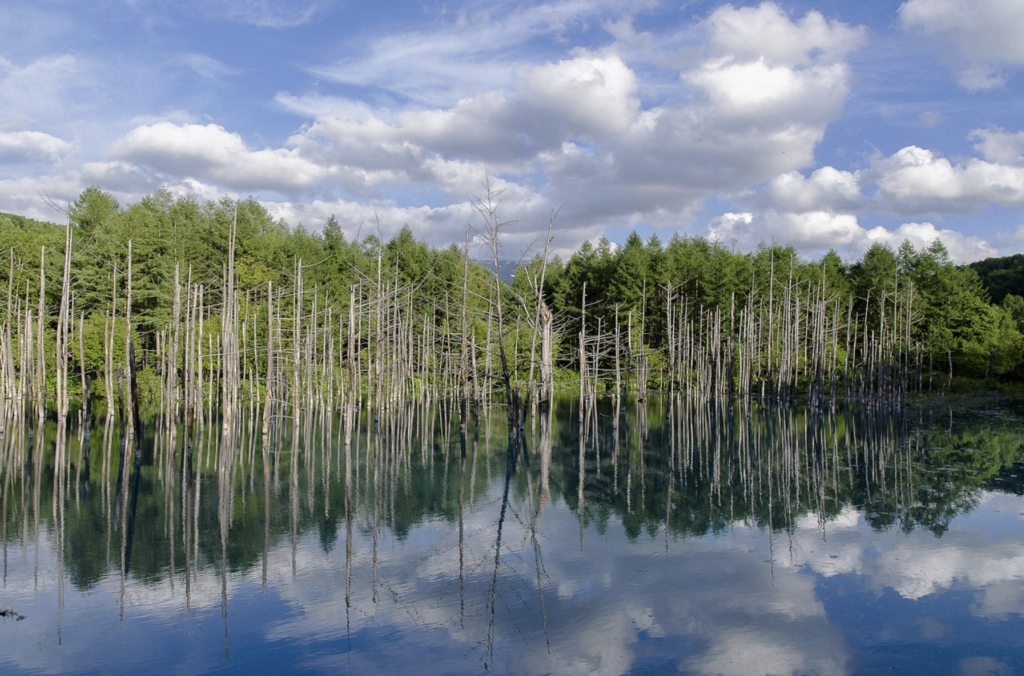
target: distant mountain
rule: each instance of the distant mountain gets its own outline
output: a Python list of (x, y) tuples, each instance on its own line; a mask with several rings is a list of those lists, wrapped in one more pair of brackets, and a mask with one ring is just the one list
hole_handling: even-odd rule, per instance
[(1012, 294), (1024, 297), (1024, 255), (1016, 254), (1008, 257), (986, 259), (972, 263), (968, 266), (977, 272), (984, 286), (989, 293), (993, 303), (1001, 304), (1006, 295)]
[[(504, 259), (498, 259), (499, 277), (503, 283), (510, 284), (515, 273), (519, 266), (519, 261)], [(490, 259), (475, 258), (476, 263), (482, 266), (489, 271), (493, 270), (494, 266), (494, 261)]]

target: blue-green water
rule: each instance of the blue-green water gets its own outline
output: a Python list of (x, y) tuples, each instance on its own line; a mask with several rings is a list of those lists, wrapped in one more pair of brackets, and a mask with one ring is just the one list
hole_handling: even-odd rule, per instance
[(214, 421), (196, 441), (192, 474), (182, 465), (183, 429), (170, 439), (149, 425), (138, 475), (129, 462), (121, 492), (117, 492), (118, 440), (93, 427), (87, 475), (79, 428), (67, 431), (66, 465), (55, 460), (58, 430), (52, 420), (39, 433), (6, 420), (2, 449), (4, 578), (0, 594), (0, 669), (5, 673), (135, 673), (700, 674), (1024, 674), (1024, 409), (1017, 401), (989, 400), (908, 408), (898, 413), (858, 408), (823, 411), (761, 406), (731, 408), (656, 399), (645, 405), (602, 402), (581, 430), (574, 401), (557, 402), (549, 415), (527, 421), (525, 445), (509, 455), (503, 410), (481, 411), (471, 422), (463, 460), (455, 410), (402, 406), (374, 423), (363, 414), (346, 450), (342, 417), (318, 417), (273, 426), (265, 456), (258, 419), (221, 447), (222, 426)]

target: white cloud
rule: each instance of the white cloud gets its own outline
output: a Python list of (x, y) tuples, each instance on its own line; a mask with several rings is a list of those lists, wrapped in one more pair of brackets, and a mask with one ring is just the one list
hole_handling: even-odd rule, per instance
[(933, 223), (904, 223), (894, 229), (878, 226), (868, 229), (859, 224), (857, 216), (851, 213), (824, 211), (787, 212), (770, 210), (755, 212), (725, 213), (711, 220), (705, 231), (706, 235), (728, 246), (736, 246), (743, 250), (752, 250), (762, 243), (774, 242), (793, 245), (803, 256), (812, 260), (818, 258), (830, 249), (834, 249), (847, 261), (857, 260), (873, 243), (883, 243), (895, 249), (906, 240), (919, 249), (927, 248), (936, 240), (942, 241), (954, 262), (961, 264), (999, 255), (999, 250), (983, 238), (967, 235), (954, 230), (937, 228)]
[(766, 122), (774, 126), (784, 124), (786, 120), (807, 124), (821, 124), (829, 121), (837, 115), (846, 96), (848, 74), (845, 66), (836, 64), (798, 71), (790, 66), (769, 66), (763, 59), (752, 62), (723, 65), (714, 62), (706, 63), (702, 69), (686, 74), (686, 81), (704, 91), (716, 113), (735, 123), (746, 123), (763, 126)]
[(926, 248), (936, 240), (941, 240), (955, 263), (962, 264), (1000, 255), (999, 250), (983, 238), (948, 229), (940, 229), (930, 222), (922, 223), (904, 223), (893, 231), (880, 226), (870, 229), (866, 234), (869, 243), (880, 242), (895, 248), (904, 241), (908, 241), (918, 249)]
[[(91, 160), (71, 182), (94, 179), (124, 199), (149, 186), (182, 190), (192, 185), (203, 194), (258, 192), (272, 211), (317, 228), (326, 216), (324, 205), (359, 222), (376, 213), (421, 228), (432, 243), (459, 241), (485, 175), (501, 184), (503, 215), (517, 224), (508, 249), (533, 241), (555, 207), (561, 207), (562, 250), (569, 250), (611, 226), (647, 224), (685, 230), (702, 200), (718, 193), (733, 193), (814, 164), (814, 150), (848, 96), (850, 75), (842, 59), (863, 43), (864, 31), (812, 13), (792, 18), (771, 2), (752, 8), (719, 7), (705, 20), (648, 41), (629, 30), (630, 44), (553, 50), (550, 58), (525, 49), (534, 40), (570, 36), (592, 24), (622, 32), (630, 21), (620, 2), (579, 3), (566, 0), (528, 7), (500, 6), (466, 12), (453, 20), (429, 18), (431, 30), (393, 34), (370, 43), (363, 56), (314, 71), (335, 81), (369, 87), (393, 97), (393, 108), (314, 92), (276, 95), (278, 106), (310, 119), (279, 147), (251, 148), (241, 134), (188, 111), (138, 118), (108, 146), (107, 156)], [(841, 186), (828, 186), (826, 172), (808, 178), (803, 193), (819, 192), (821, 205), (803, 211), (835, 209), (845, 203)], [(204, 78), (231, 73), (224, 63), (197, 51), (178, 58)], [(218, 3), (219, 12), (264, 11), (265, 2)], [(687, 42), (702, 45), (672, 67), (669, 56)]]
[(727, 61), (756, 61), (764, 58), (770, 66), (783, 65), (793, 67), (811, 66), (839, 62), (846, 54), (862, 46), (866, 36), (865, 29), (827, 20), (818, 11), (811, 11), (795, 22), (774, 2), (764, 2), (757, 6), (736, 8), (731, 5), (725, 5), (715, 10), (706, 22), (710, 34), (709, 51)]
[[(704, 199), (733, 198), (737, 208), (707, 225), (709, 234), (750, 247), (772, 238), (793, 243), (810, 256), (833, 247), (852, 257), (871, 241), (856, 214), (866, 208), (924, 220), (938, 214), (979, 212), (994, 204), (1024, 206), (1024, 136), (993, 128), (971, 132), (979, 157), (952, 161), (933, 151), (911, 145), (858, 171), (815, 166), (815, 152), (829, 125), (840, 116), (852, 83), (846, 57), (865, 43), (866, 29), (827, 19), (816, 11), (793, 17), (770, 1), (753, 7), (720, 6), (699, 23), (647, 39), (615, 2), (586, 5), (567, 1), (515, 10), (503, 7), (434, 22), (433, 29), (388, 36), (371, 43), (364, 56), (317, 71), (339, 82), (373, 87), (394, 96), (394, 108), (317, 92), (277, 94), (278, 106), (309, 119), (279, 147), (252, 148), (240, 134), (187, 111), (137, 118), (101, 159), (89, 161), (64, 184), (98, 183), (126, 198), (160, 185), (212, 195), (258, 192), (274, 214), (317, 228), (332, 211), (356, 224), (384, 213), (391, 228), (410, 223), (434, 244), (459, 241), (486, 174), (502, 184), (504, 215), (518, 224), (514, 241), (529, 242), (559, 205), (564, 251), (613, 227), (644, 225), (686, 230)], [(626, 41), (531, 61), (520, 48), (538, 36), (549, 38), (594, 22)], [(870, 230), (876, 238), (939, 236), (963, 260), (994, 249), (986, 242), (923, 222)], [(33, 147), (23, 131), (0, 135), (0, 157), (62, 158), (79, 146), (39, 131)], [(179, 58), (204, 78), (233, 73), (224, 63), (197, 51)], [(81, 68), (72, 56), (32, 64), (60, 88), (59, 70)], [(218, 3), (220, 13), (270, 12), (265, 2)], [(26, 84), (34, 73), (0, 60), (0, 76)], [(924, 3), (912, 0), (901, 10), (905, 27), (914, 24)], [(935, 124), (941, 117), (923, 114), (920, 124)], [(295, 12), (319, 11), (309, 2)]]
[(311, 188), (330, 174), (329, 168), (317, 165), (300, 157), (296, 150), (280, 149), (250, 150), (238, 134), (229, 132), (219, 125), (175, 124), (166, 121), (137, 127), (112, 145), (110, 152), (112, 156), (139, 164), (178, 178), (193, 178), (215, 182), (231, 188), (246, 191), (260, 190), (291, 191)]
[(1019, 207), (1024, 205), (1024, 167), (1000, 164), (972, 157), (961, 164), (953, 164), (949, 159), (935, 155), (933, 151), (910, 145), (888, 157), (875, 161), (870, 169), (871, 176), (878, 187), (880, 201), (897, 213), (916, 213), (920, 214), (945, 212), (962, 213), (982, 210), (990, 204)]
[[(867, 169), (851, 172), (825, 166), (808, 175), (795, 171), (780, 174), (758, 190), (739, 194), (735, 199), (746, 211), (722, 214), (709, 223), (706, 231), (709, 235), (747, 249), (770, 240), (792, 244), (806, 256), (813, 258), (833, 247), (848, 260), (858, 258), (874, 242), (883, 242), (895, 248), (906, 239), (919, 249), (941, 239), (955, 261), (963, 263), (1001, 254), (998, 248), (986, 238), (938, 227), (929, 221), (905, 222), (893, 228), (880, 226), (867, 228), (859, 224), (858, 212), (868, 211), (902, 215), (920, 215), (981, 212), (996, 204), (1012, 207), (1024, 206), (1024, 133), (1011, 133), (995, 128), (976, 130), (970, 135), (980, 156), (955, 163), (929, 150), (914, 146), (904, 148), (888, 157), (874, 159)], [(993, 240), (1016, 251), (1022, 238), (1005, 232)]]
[(1019, 224), (1013, 229), (1001, 232), (995, 236), (994, 240), (1006, 249), (1014, 252), (1018, 252), (1024, 249), (1024, 224)]
[[(774, 4), (767, 3), (753, 10), (723, 6), (699, 27), (707, 33), (708, 45), (698, 62), (680, 74), (679, 97), (639, 110), (622, 133), (605, 135), (600, 143), (587, 144), (568, 137), (558, 146), (540, 153), (539, 160), (549, 182), (543, 193), (579, 222), (604, 225), (643, 222), (684, 228), (701, 200), (717, 192), (731, 192), (814, 163), (814, 151), (828, 123), (837, 117), (848, 91), (848, 70), (835, 60), (859, 43), (861, 31), (811, 15), (793, 22)], [(835, 47), (822, 49), (823, 36), (832, 36)], [(726, 57), (722, 53), (739, 45), (743, 47)], [(786, 39), (771, 38), (776, 27)]]
[(835, 249), (846, 258), (853, 258), (867, 247), (862, 245), (866, 234), (854, 215), (822, 211), (794, 212), (781, 212), (769, 210), (764, 212), (727, 213), (713, 219), (706, 228), (707, 236), (731, 247), (735, 245), (744, 250), (752, 250), (762, 243), (792, 244), (800, 253), (810, 258), (816, 258), (830, 249)]
[(275, 102), (283, 108), (297, 115), (316, 119), (323, 118), (338, 117), (344, 119), (365, 119), (374, 114), (371, 108), (367, 103), (355, 99), (312, 93), (297, 95), (285, 92), (279, 92), (275, 97)]
[(1009, 133), (999, 128), (974, 130), (967, 138), (978, 141), (974, 147), (982, 156), (985, 160), (994, 163), (1007, 165), (1024, 166), (1024, 132)]
[(957, 673), (963, 676), (1011, 676), (1014, 670), (1007, 664), (994, 658), (988, 657), (974, 656), (962, 658), (958, 661), (958, 669)]
[[(1, 207), (16, 211), (38, 201), (37, 191), (12, 173), (35, 175), (37, 186), (59, 193), (95, 182), (128, 202), (160, 185), (210, 196), (256, 193), (272, 208), (317, 228), (325, 204), (361, 219), (374, 212), (422, 226), (432, 242), (460, 241), (467, 211), (486, 174), (503, 181), (505, 214), (521, 228), (517, 240), (530, 241), (558, 206), (562, 252), (614, 228), (692, 229), (707, 200), (726, 202), (718, 211), (750, 216), (717, 219), (708, 230), (741, 242), (796, 238), (809, 254), (831, 244), (853, 253), (867, 240), (869, 212), (888, 218), (878, 236), (899, 237), (898, 231), (953, 239), (944, 216), (1024, 208), (1024, 133), (989, 127), (972, 131), (973, 158), (933, 140), (857, 164), (821, 167), (815, 156), (839, 137), (827, 135), (856, 87), (873, 84), (876, 52), (857, 57), (856, 72), (847, 63), (868, 39), (868, 31), (813, 10), (800, 14), (770, 1), (744, 7), (727, 4), (671, 9), (655, 2), (553, 0), (537, 3), (496, 2), (422, 6), (355, 36), (339, 25), (336, 41), (280, 59), (311, 78), (275, 71), (250, 90), (252, 115), (237, 118), (203, 81), (230, 78), (232, 87), (251, 75), (230, 43), (212, 47), (202, 40), (162, 42), (183, 26), (181, 8), (165, 0), (131, 0), (125, 23), (151, 33), (161, 63), (132, 58), (132, 40), (103, 55), (88, 49), (105, 33), (98, 27), (75, 29), (77, 17), (56, 13), (51, 26), (38, 11), (0, 10), (1, 19), (23, 32), (0, 49), (0, 163), (14, 167), (1, 176), (0, 192), (24, 188)], [(896, 27), (944, 44), (966, 84), (991, 88), (1024, 62), (1024, 10), (1018, 0), (906, 0)], [(268, 35), (252, 26), (287, 28), (325, 16), (346, 16), (337, 0), (201, 0), (193, 9), (196, 21), (240, 22), (231, 32)], [(928, 111), (913, 110), (928, 140), (957, 123), (960, 109), (929, 98)], [(279, 125), (282, 111), (301, 117), (293, 128), (257, 129), (226, 121), (244, 117)], [(986, 240), (963, 236), (955, 243), (964, 259), (992, 249)], [(265, 82), (297, 82), (295, 92), (277, 92), (276, 110), (266, 111)], [(877, 26), (873, 40), (885, 48), (891, 27)], [(296, 65), (312, 53), (327, 66)], [(195, 85), (188, 92), (174, 91), (184, 79)], [(1001, 237), (1019, 250), (1011, 233)], [(41, 52), (56, 44), (62, 52)]]
[(82, 181), (80, 176), (76, 171), (60, 175), (20, 176), (15, 178), (0, 179), (0, 204), (4, 205), (0, 210), (48, 222), (64, 222), (64, 215), (54, 210), (52, 204), (59, 206), (72, 203), (88, 185)]
[(989, 89), (1003, 84), (1006, 78), (999, 70), (1003, 65), (1016, 66), (1024, 65), (1024, 4), (1016, 0), (908, 0), (899, 9), (900, 21), (905, 29), (921, 31), (944, 50), (952, 50), (964, 64), (960, 76), (960, 83), (968, 89), (977, 90)]
[(827, 166), (815, 170), (808, 178), (798, 172), (788, 172), (772, 179), (757, 200), (779, 210), (804, 212), (817, 210), (850, 211), (863, 205), (865, 201), (861, 193), (860, 176), (859, 172), (843, 171)]
[(43, 132), (34, 131), (0, 132), (0, 164), (11, 163), (27, 163), (31, 162), (48, 163), (57, 162), (74, 150), (73, 144)]
[(87, 185), (103, 186), (103, 189), (125, 197), (125, 203), (134, 202), (147, 194), (159, 188), (161, 184), (141, 168), (131, 163), (122, 161), (110, 161), (108, 162), (88, 162), (82, 165), (80, 176), (81, 182)]
[[(0, 52), (0, 130), (10, 132), (25, 129), (49, 134), (74, 145), (76, 153), (72, 159), (87, 161), (102, 160), (104, 151), (111, 141), (127, 129), (126, 119), (147, 107), (156, 92), (164, 86), (157, 70), (143, 60), (128, 60), (107, 55), (97, 56), (85, 51), (72, 54), (50, 53), (26, 60), (8, 60)], [(36, 164), (35, 173), (46, 173), (50, 168)]]
[(286, 105), (314, 110), (320, 114), (312, 125), (293, 136), (289, 141), (308, 156), (372, 170), (389, 170), (402, 179), (415, 178), (435, 157), (465, 161), (484, 161), (492, 170), (531, 171), (530, 163), (539, 152), (560, 145), (566, 137), (598, 139), (624, 131), (635, 121), (640, 103), (633, 96), (636, 85), (634, 73), (617, 57), (582, 53), (569, 60), (516, 70), (514, 91), (491, 90), (461, 99), (451, 108), (412, 109), (389, 117), (357, 103), (316, 98), (278, 97)]
[(634, 73), (619, 57), (612, 55), (602, 57), (584, 52), (572, 59), (523, 69), (518, 75), (521, 82), (518, 100), (528, 116), (548, 117), (564, 121), (568, 135), (582, 135), (595, 139), (625, 131), (636, 121), (641, 102), (636, 98), (637, 79)]
[[(605, 8), (560, 3), (507, 14), (467, 15), (460, 21), (458, 38), (444, 32), (405, 34), (375, 43), (367, 57), (317, 72), (342, 82), (377, 87), (426, 103), (424, 107), (396, 113), (343, 103), (317, 97), (279, 96), (281, 104), (318, 115), (313, 123), (289, 140), (305, 157), (346, 166), (351, 183), (343, 183), (352, 195), (384, 196), (375, 187), (430, 180), (434, 161), (474, 163), (509, 178), (530, 176), (550, 206), (560, 205), (568, 227), (591, 229), (644, 221), (685, 227), (697, 203), (717, 190), (734, 190), (813, 163), (814, 149), (847, 97), (849, 74), (841, 59), (863, 42), (864, 30), (828, 21), (814, 11), (794, 21), (772, 2), (753, 9), (718, 8), (703, 24), (686, 30), (703, 34), (708, 42), (699, 60), (675, 76), (674, 96), (658, 105), (643, 105), (639, 76), (626, 57), (610, 48), (599, 52), (577, 50), (572, 58), (535, 65), (514, 65), (505, 59), (531, 36), (556, 31), (602, 13)], [(656, 57), (625, 52), (649, 71)], [(435, 105), (466, 91), (451, 105)], [(437, 185), (442, 194), (451, 195), (450, 187)], [(468, 60), (474, 63), (473, 73), (464, 72)]]

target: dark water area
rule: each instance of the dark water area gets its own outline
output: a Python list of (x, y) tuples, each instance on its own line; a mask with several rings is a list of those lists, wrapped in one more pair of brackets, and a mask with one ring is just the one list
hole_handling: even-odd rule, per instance
[(147, 422), (137, 471), (129, 446), (120, 483), (119, 435), (101, 419), (86, 435), (79, 425), (27, 425), (7, 413), (1, 432), (3, 574), (0, 598), (0, 672), (7, 674), (231, 673), (602, 674), (1024, 674), (1024, 402), (1009, 398), (911, 405), (899, 411), (851, 406), (832, 411), (750, 404), (727, 406), (665, 398), (614, 405), (602, 400), (580, 425), (577, 402), (559, 399), (548, 413), (527, 419), (524, 444), (509, 449), (503, 409), (475, 411), (463, 449), (456, 406), (401, 405), (379, 417), (360, 413), (346, 447), (343, 414), (274, 420), (265, 442), (258, 415), (226, 431), (220, 421), (208, 420), (194, 435), (190, 463), (185, 430)]

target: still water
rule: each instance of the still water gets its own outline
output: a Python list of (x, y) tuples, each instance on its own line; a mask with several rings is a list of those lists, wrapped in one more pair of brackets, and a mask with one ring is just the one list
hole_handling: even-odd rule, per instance
[(119, 435), (100, 420), (86, 440), (82, 429), (3, 422), (2, 453), (3, 584), (0, 590), (0, 673), (649, 674), (1024, 674), (1024, 405), (1006, 399), (910, 407), (898, 412), (853, 407), (830, 411), (751, 405), (721, 406), (663, 399), (642, 404), (601, 402), (580, 426), (576, 402), (562, 401), (527, 423), (525, 445), (509, 450), (503, 410), (480, 410), (470, 423), (463, 454), (456, 408), (404, 406), (378, 419), (360, 414), (347, 447), (342, 416), (314, 416), (271, 424), (265, 446), (259, 420), (245, 420), (229, 438), (216, 420), (196, 432), (191, 469), (182, 462), (185, 431), (147, 425), (139, 470), (134, 472), (131, 449), (119, 483)]

